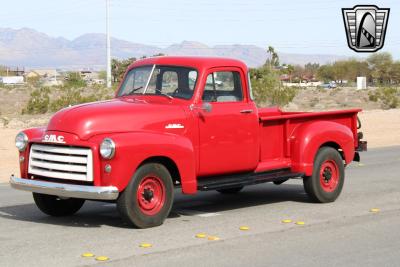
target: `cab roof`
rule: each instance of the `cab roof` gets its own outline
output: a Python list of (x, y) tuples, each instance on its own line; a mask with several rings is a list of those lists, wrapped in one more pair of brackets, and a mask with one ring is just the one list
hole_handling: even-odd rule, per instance
[(161, 65), (165, 65), (182, 66), (191, 67), (199, 70), (202, 69), (207, 69), (215, 67), (238, 67), (242, 69), (246, 74), (247, 70), (247, 67), (245, 63), (239, 60), (229, 58), (217, 57), (208, 57), (186, 56), (159, 56), (155, 57), (152, 57), (139, 60), (130, 65), (129, 69), (140, 66), (147, 65), (154, 65), (152, 64)]

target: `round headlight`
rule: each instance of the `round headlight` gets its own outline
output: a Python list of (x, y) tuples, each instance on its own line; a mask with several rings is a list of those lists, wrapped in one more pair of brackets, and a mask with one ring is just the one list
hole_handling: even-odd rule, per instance
[(105, 138), (102, 142), (100, 146), (100, 153), (103, 158), (108, 159), (112, 159), (115, 154), (115, 144), (113, 140), (109, 138)]
[(21, 132), (17, 134), (15, 140), (15, 145), (20, 152), (24, 151), (27, 146), (28, 142), (28, 138), (26, 134), (22, 132)]

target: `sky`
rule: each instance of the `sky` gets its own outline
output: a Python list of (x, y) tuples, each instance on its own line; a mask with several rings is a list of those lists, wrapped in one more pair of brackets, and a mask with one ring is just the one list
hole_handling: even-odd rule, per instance
[[(368, 2), (364, 1), (326, 0), (271, 0), (197, 0), (193, 1), (173, 0), (110, 0), (110, 30), (113, 37), (139, 43), (163, 47), (186, 40), (201, 42), (211, 46), (229, 44), (251, 44), (263, 47), (273, 46), (279, 52), (309, 54), (330, 54), (350, 56), (361, 56), (348, 48), (342, 19), (341, 8), (350, 8), (357, 4), (374, 4), (382, 8), (391, 8), (385, 44), (381, 51), (390, 51), (395, 58), (400, 59), (400, 0), (393, 0)], [(17, 1), (2, 1), (0, 12), (0, 27), (18, 28), (29, 27), (54, 37), (61, 36), (71, 40), (85, 33), (105, 32), (105, 0), (21, 0)]]

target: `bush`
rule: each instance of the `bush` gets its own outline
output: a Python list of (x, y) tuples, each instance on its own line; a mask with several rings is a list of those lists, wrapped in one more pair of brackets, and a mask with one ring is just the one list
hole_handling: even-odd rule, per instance
[(49, 106), (49, 110), (54, 112), (66, 107), (75, 105), (88, 102), (93, 102), (97, 100), (94, 94), (93, 94), (86, 96), (81, 95), (81, 94), (83, 90), (80, 88), (74, 88), (66, 87), (68, 88), (63, 88), (62, 92), (59, 98), (58, 98), (51, 102)]
[(252, 87), (255, 99), (258, 105), (274, 105), (283, 106), (291, 102), (298, 92), (295, 88), (287, 87), (282, 86), (277, 73), (273, 70), (271, 70), (267, 67), (263, 67), (258, 69), (251, 69), (250, 71)]
[(76, 88), (67, 86), (65, 87), (60, 87), (51, 92), (49, 88), (40, 88), (33, 91), (26, 107), (22, 110), (22, 114), (42, 114), (50, 111), (54, 112), (66, 107), (79, 104), (101, 100), (104, 100), (112, 98), (114, 92), (104, 87), (96, 86), (89, 88)]
[(377, 102), (378, 101), (378, 97), (376, 93), (370, 92), (369, 91), (368, 96), (369, 100), (373, 102)]
[(395, 108), (399, 107), (400, 101), (400, 91), (398, 88), (390, 87), (381, 87), (372, 92), (369, 92), (369, 100), (375, 102), (381, 101), (382, 108), (387, 109)]
[(81, 77), (79, 72), (69, 72), (66, 77), (65, 86), (66, 87), (74, 87), (78, 88), (87, 86), (86, 85), (86, 83)]
[(32, 92), (29, 100), (26, 107), (22, 110), (22, 114), (42, 114), (47, 112), (49, 107), (50, 99), (49, 95), (50, 91), (50, 89), (46, 87), (42, 88), (40, 88), (33, 91)]

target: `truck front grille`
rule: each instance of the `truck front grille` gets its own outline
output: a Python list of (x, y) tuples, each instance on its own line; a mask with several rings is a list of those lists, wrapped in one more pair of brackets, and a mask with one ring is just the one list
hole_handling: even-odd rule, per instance
[(63, 179), (92, 182), (93, 180), (93, 168), (92, 151), (88, 148), (75, 147), (59, 146), (43, 144), (33, 144), (30, 151), (28, 173), (45, 177)]

